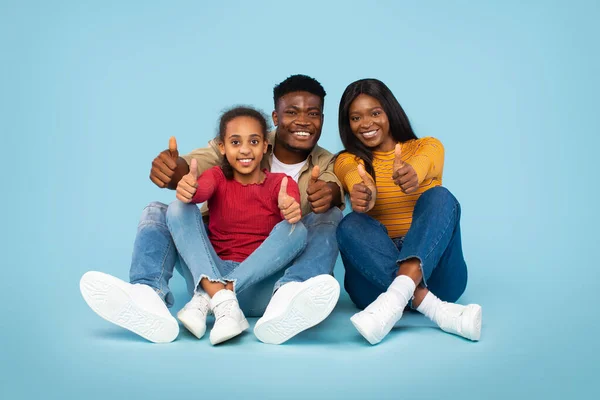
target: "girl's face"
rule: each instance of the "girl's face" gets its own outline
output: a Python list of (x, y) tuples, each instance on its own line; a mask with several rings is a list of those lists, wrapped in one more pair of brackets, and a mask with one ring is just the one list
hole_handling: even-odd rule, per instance
[(257, 183), (261, 180), (260, 165), (264, 154), (266, 153), (268, 144), (263, 134), (261, 125), (256, 119), (245, 116), (241, 116), (233, 119), (227, 123), (225, 131), (224, 139), (219, 145), (221, 154), (225, 156), (233, 169), (234, 180), (244, 184)]
[(393, 150), (396, 143), (390, 133), (389, 122), (388, 118), (379, 101), (373, 97), (365, 94), (361, 94), (354, 99), (349, 108), (349, 119), (350, 127), (353, 133), (365, 146), (374, 151), (380, 151), (384, 152)]

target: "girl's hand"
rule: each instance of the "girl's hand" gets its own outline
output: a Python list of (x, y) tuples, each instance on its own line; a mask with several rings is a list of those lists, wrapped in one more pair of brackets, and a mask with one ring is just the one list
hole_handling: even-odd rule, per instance
[(197, 161), (194, 159), (192, 159), (190, 165), (190, 172), (182, 177), (177, 186), (176, 193), (176, 198), (185, 203), (190, 203), (193, 197), (197, 190), (198, 185), (197, 181), (198, 177)]
[(287, 195), (287, 177), (284, 177), (281, 182), (280, 187), (278, 198), (278, 206), (282, 214), (287, 221), (291, 224), (299, 222), (301, 218), (301, 209), (299, 203), (291, 196)]
[(363, 182), (354, 185), (350, 193), (350, 198), (353, 211), (361, 213), (365, 213), (371, 210), (375, 205), (377, 194), (377, 189), (375, 184), (371, 177), (366, 172), (363, 165), (359, 163), (358, 168), (358, 172)]

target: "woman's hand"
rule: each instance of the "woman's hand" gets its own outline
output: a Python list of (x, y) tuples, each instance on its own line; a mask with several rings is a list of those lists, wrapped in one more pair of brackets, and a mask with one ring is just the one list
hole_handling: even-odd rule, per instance
[(292, 196), (288, 195), (287, 190), (287, 177), (284, 177), (281, 182), (280, 187), (278, 198), (278, 206), (284, 218), (291, 224), (299, 222), (301, 218), (301, 209), (299, 204)]
[(363, 165), (358, 165), (358, 173), (362, 180), (362, 182), (354, 185), (351, 190), (350, 194), (350, 198), (353, 211), (361, 213), (365, 213), (371, 210), (375, 205), (377, 194), (377, 189), (373, 180), (366, 172)]
[(398, 185), (405, 194), (409, 194), (415, 192), (419, 187), (418, 177), (414, 169), (410, 164), (406, 163), (401, 160), (401, 148), (400, 144), (396, 144), (395, 149), (395, 156), (393, 166), (393, 173), (392, 177), (396, 185)]

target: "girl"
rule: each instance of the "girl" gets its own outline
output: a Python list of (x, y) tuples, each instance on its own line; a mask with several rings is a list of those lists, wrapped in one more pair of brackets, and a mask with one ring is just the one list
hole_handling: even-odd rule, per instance
[[(210, 342), (215, 345), (238, 335), (250, 326), (239, 306), (236, 295), (251, 285), (264, 279), (285, 267), (306, 246), (306, 230), (301, 223), (300, 196), (297, 184), (283, 174), (260, 170), (261, 161), (267, 150), (267, 121), (261, 113), (249, 107), (236, 107), (222, 114), (219, 126), (219, 149), (224, 158), (221, 166), (207, 170), (199, 176), (196, 161), (192, 160), (189, 173), (181, 179), (177, 187), (177, 201), (171, 204), (167, 211), (167, 223), (180, 256), (187, 267), (182, 269), (192, 275), (187, 281), (193, 282), (194, 297), (178, 314), (178, 319), (199, 339), (206, 331), (206, 317), (210, 309), (215, 314), (215, 322), (210, 334)], [(211, 213), (207, 233), (199, 209), (193, 204), (208, 202)]]
[(444, 150), (440, 141), (434, 138), (417, 138), (402, 107), (385, 84), (375, 79), (363, 79), (350, 84), (342, 95), (339, 111), (340, 136), (345, 149), (336, 159), (335, 172), (350, 195), (353, 211), (342, 220), (337, 231), (338, 244), (346, 272), (345, 287), (352, 300), (362, 310), (350, 319), (358, 331), (372, 344), (380, 342), (390, 331), (408, 304), (431, 319), (443, 330), (474, 341), (479, 340), (481, 328), (481, 306), (473, 304), (466, 306), (453, 304), (464, 292), (467, 281), (467, 268), (462, 253), (460, 229), (460, 206), (455, 198), (442, 184)]

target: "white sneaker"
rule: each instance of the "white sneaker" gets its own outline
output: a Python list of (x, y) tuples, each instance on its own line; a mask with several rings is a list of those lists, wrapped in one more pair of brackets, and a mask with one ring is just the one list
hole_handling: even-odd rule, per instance
[(230, 339), (240, 334), (245, 330), (249, 328), (249, 324), (239, 306), (238, 300), (233, 292), (226, 289), (222, 289), (216, 293), (210, 301), (210, 306), (215, 316), (215, 322), (210, 334), (210, 340), (211, 344), (215, 345)]
[(473, 341), (480, 340), (482, 320), (482, 309), (480, 305), (474, 304), (470, 304), (466, 306), (447, 302), (443, 302), (436, 310), (434, 319), (441, 329), (449, 333), (458, 335)]
[(130, 284), (110, 275), (94, 271), (89, 271), (83, 275), (80, 281), (80, 288), (83, 298), (93, 311), (108, 321), (131, 331), (152, 342), (159, 343), (165, 343), (172, 342), (177, 336), (179, 332), (178, 322), (173, 318), (165, 304), (158, 294), (151, 287), (141, 284)]
[(359, 332), (370, 344), (374, 345), (382, 341), (385, 336), (389, 333), (395, 324), (402, 316), (405, 305), (399, 304), (400, 303), (396, 297), (388, 292), (384, 292), (378, 296), (376, 300), (374, 301), (362, 311), (352, 316), (351, 321), (355, 327)]
[(206, 318), (210, 311), (210, 297), (204, 292), (196, 292), (190, 301), (177, 313), (177, 317), (190, 332), (199, 339), (202, 338), (206, 331)]
[(275, 293), (270, 301), (264, 314), (257, 322), (254, 329), (254, 334), (260, 341), (270, 344), (281, 344), (301, 332), (323, 321), (333, 310), (339, 298), (340, 292), (340, 287), (336, 279), (329, 275), (319, 275), (302, 282), (289, 282), (280, 287)]

